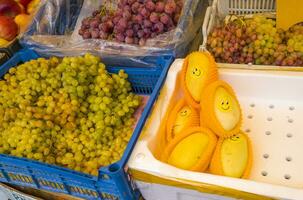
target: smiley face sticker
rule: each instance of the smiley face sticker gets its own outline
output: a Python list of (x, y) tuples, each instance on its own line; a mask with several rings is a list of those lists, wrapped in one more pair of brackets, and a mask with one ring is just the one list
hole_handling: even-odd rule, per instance
[(167, 141), (169, 141), (173, 138), (181, 133), (185, 129), (190, 126), (198, 126), (199, 124), (199, 116), (197, 111), (193, 108), (188, 105), (184, 99), (182, 99), (178, 101), (169, 114), (166, 127), (166, 135)]
[(201, 119), (206, 125), (209, 128), (220, 137), (228, 137), (238, 132), (239, 132), (241, 124), (241, 109), (237, 99), (232, 89), (226, 82), (222, 81), (216, 81), (211, 84), (207, 87), (202, 95), (201, 110), (200, 115)]
[(181, 79), (182, 83), (181, 85), (185, 95), (185, 98), (188, 104), (195, 108), (199, 108), (200, 98), (201, 98), (201, 94), (206, 85), (213, 81), (217, 80), (218, 74), (216, 64), (214, 60), (210, 54), (206, 52), (194, 52), (187, 56), (184, 61), (182, 71)]

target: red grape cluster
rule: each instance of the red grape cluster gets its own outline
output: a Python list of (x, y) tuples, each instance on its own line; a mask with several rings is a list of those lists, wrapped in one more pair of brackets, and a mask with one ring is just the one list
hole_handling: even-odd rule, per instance
[(250, 63), (260, 65), (298, 66), (303, 66), (303, 47), (302, 43), (303, 39), (303, 25), (299, 24), (295, 25), (286, 31), (276, 28), (276, 22), (263, 16), (257, 15), (250, 19), (244, 19), (238, 18), (227, 23), (214, 28), (209, 37), (207, 42), (207, 46), (210, 52), (214, 55), (217, 62), (242, 64), (246, 63), (246, 64)]
[(86, 18), (82, 21), (82, 25), (79, 34), (85, 39), (91, 38), (96, 39), (113, 40), (119, 42), (124, 42), (128, 44), (135, 44), (144, 45), (148, 38), (153, 38), (162, 33), (172, 30), (177, 25), (183, 5), (183, 0), (120, 0), (116, 11), (111, 14), (108, 12), (104, 15), (101, 10), (94, 11), (91, 17)]

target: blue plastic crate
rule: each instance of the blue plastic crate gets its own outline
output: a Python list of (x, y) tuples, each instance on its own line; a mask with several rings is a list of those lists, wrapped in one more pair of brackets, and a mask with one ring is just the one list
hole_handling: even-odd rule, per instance
[[(147, 103), (124, 153), (121, 160), (109, 166), (100, 168), (98, 177), (93, 176), (65, 168), (23, 158), (19, 158), (12, 156), (0, 154), (0, 182), (5, 182), (17, 185), (30, 187), (68, 194), (87, 199), (97, 199), (114, 200), (134, 199), (138, 198), (139, 194), (138, 190), (133, 187), (125, 166), (128, 160), (137, 140), (165, 79), (169, 67), (173, 60), (173, 57), (168, 56), (166, 57), (159, 57), (150, 65), (155, 67), (145, 68), (121, 66), (107, 66), (107, 70), (112, 73), (117, 73), (120, 69), (124, 69), (129, 76), (128, 80), (132, 83), (133, 91), (139, 94), (149, 95), (149, 99)], [(11, 67), (39, 57), (36, 53), (30, 50), (22, 50), (16, 54), (8, 61), (0, 67), (0, 74), (1, 78)]]

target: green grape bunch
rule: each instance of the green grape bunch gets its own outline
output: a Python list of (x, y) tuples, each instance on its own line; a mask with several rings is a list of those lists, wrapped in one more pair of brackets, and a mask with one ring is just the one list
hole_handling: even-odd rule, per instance
[(54, 57), (47, 59), (41, 58), (27, 62), (9, 70), (0, 82), (0, 153), (37, 160), (43, 162), (54, 164), (97, 176), (99, 167), (108, 165), (120, 159), (132, 134), (135, 121), (134, 113), (141, 103), (141, 97), (132, 92), (130, 83), (127, 79), (128, 75), (122, 70), (115, 74), (108, 73), (105, 66), (98, 57), (88, 54), (76, 57), (65, 57), (61, 59)]

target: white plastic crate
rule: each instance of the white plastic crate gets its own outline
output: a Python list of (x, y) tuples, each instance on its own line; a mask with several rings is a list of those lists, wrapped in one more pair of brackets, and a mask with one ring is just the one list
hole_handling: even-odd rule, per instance
[[(161, 91), (152, 113), (141, 134), (141, 138), (137, 143), (130, 160), (128, 164), (131, 169), (167, 179), (169, 180), (186, 182), (195, 185), (204, 183), (265, 196), (283, 199), (292, 199), (303, 200), (303, 174), (301, 170), (303, 169), (303, 134), (302, 130), (303, 118), (303, 72), (262, 71), (225, 69), (219, 69), (220, 78), (228, 82), (233, 87), (241, 105), (243, 113), (243, 123), (242, 130), (246, 132), (252, 140), (253, 152), (253, 164), (250, 178), (247, 180), (214, 175), (206, 173), (202, 173), (182, 170), (161, 162), (155, 158), (153, 153), (154, 149), (157, 144), (157, 135), (159, 127), (163, 120), (170, 101), (173, 97), (176, 84), (179, 84), (177, 77), (182, 67), (183, 59), (177, 59), (171, 67), (164, 85)], [(168, 192), (176, 193), (176, 190), (168, 190)]]
[[(268, 13), (270, 17), (275, 17), (276, 7), (276, 0), (213, 0), (212, 5), (207, 8), (204, 20), (202, 27), (203, 41), (201, 46), (200, 44), (200, 51), (207, 51), (207, 41), (209, 33), (211, 32), (215, 25), (219, 25), (226, 16), (231, 14), (236, 15), (242, 15), (250, 16), (251, 14), (262, 13)], [(302, 67), (274, 66), (255, 65), (249, 64), (238, 64), (220, 63), (220, 67), (225, 68), (236, 68), (265, 69), (269, 69), (274, 70), (279, 69), (281, 70), (302, 71)]]

